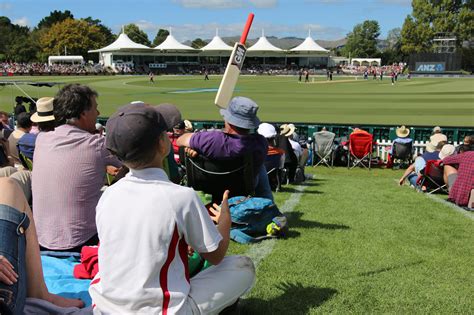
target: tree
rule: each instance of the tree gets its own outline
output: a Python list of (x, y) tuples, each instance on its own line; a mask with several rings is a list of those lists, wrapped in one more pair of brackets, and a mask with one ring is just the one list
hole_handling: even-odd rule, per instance
[(69, 54), (86, 56), (88, 50), (102, 48), (105, 44), (105, 36), (96, 25), (91, 25), (84, 20), (67, 19), (61, 22), (56, 23), (46, 32), (41, 35), (40, 40), (42, 51), (45, 55), (55, 55), (63, 52), (66, 47)]
[(164, 29), (159, 29), (156, 36), (155, 37), (153, 41), (153, 47), (155, 47), (159, 45), (166, 39), (169, 34), (169, 31)]
[(31, 40), (30, 35), (30, 31), (28, 27), (12, 24), (9, 18), (5, 17), (0, 17), (0, 55), (2, 55), (2, 59), (11, 60), (21, 62), (29, 61), (35, 59), (38, 49), (38, 45)]
[(140, 29), (137, 25), (133, 24), (129, 24), (124, 27), (124, 31), (127, 36), (134, 42), (148, 46), (152, 45), (151, 44), (146, 33)]
[(85, 21), (90, 25), (94, 25), (98, 27), (101, 33), (104, 35), (105, 39), (105, 45), (111, 44), (112, 42), (116, 40), (116, 36), (112, 33), (111, 29), (101, 23), (101, 20), (97, 19), (93, 19), (92, 17), (88, 17), (83, 20)]
[(430, 52), (432, 45), (432, 40), (437, 33), (451, 33), (455, 35), (457, 39), (457, 44), (459, 48), (464, 40), (472, 40), (472, 35), (474, 28), (474, 11), (472, 10), (473, 0), (412, 0), (412, 7), (413, 11), (411, 15), (408, 15), (404, 22), (401, 34), (402, 38), (402, 46), (401, 48), (404, 53), (425, 52)]
[(400, 48), (401, 44), (401, 28), (395, 28), (391, 30), (390, 30), (387, 35), (388, 48), (391, 49), (395, 49)]
[(49, 28), (56, 23), (61, 22), (67, 19), (74, 19), (74, 18), (73, 14), (68, 10), (63, 11), (65, 12), (55, 10), (51, 12), (49, 16), (45, 17), (38, 23), (37, 28), (38, 29), (45, 28)]
[(206, 44), (207, 46), (207, 42), (203, 41), (201, 38), (197, 38), (191, 43), (191, 47), (196, 48), (194, 49), (199, 49), (205, 46)]
[(362, 23), (355, 26), (352, 32), (347, 35), (347, 42), (343, 50), (345, 55), (348, 56), (349, 54), (353, 57), (360, 57), (364, 58), (371, 57), (375, 56), (378, 52), (377, 47), (377, 39), (380, 34), (380, 28), (378, 22), (374, 20), (367, 20)]
[(394, 28), (388, 32), (387, 37), (387, 47), (383, 51), (381, 56), (382, 58), (382, 64), (391, 64), (403, 61), (405, 57), (401, 50), (401, 28)]

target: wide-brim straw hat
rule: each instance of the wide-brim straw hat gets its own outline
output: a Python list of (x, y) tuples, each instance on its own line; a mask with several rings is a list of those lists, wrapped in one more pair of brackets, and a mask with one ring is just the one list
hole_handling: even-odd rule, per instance
[(408, 136), (410, 133), (410, 129), (403, 125), (401, 127), (397, 128), (396, 129), (396, 133), (397, 137), (403, 138), (408, 137)]
[(455, 150), (455, 146), (451, 144), (447, 144), (445, 145), (444, 145), (439, 154), (439, 159), (443, 160), (445, 158), (449, 156), (454, 154)]
[(36, 109), (37, 111), (30, 117), (31, 121), (37, 123), (50, 121), (54, 121), (55, 117), (53, 111), (53, 102), (54, 98), (52, 97), (42, 97), (36, 101)]
[(292, 124), (284, 124), (280, 126), (280, 134), (286, 136), (286, 137), (290, 137), (295, 131), (296, 127)]
[(430, 137), (430, 141), (426, 146), (426, 151), (430, 152), (434, 152), (439, 142), (444, 141), (445, 141), (446, 143), (447, 139), (446, 135), (438, 133), (439, 134), (435, 134)]

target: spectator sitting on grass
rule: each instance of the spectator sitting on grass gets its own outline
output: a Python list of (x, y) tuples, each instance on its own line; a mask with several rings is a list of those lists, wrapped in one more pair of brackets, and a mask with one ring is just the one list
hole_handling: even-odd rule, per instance
[(443, 159), (444, 171), (444, 180), (449, 189), (449, 200), (460, 206), (464, 207), (468, 206), (469, 197), (474, 187), (474, 151), (468, 151), (460, 154), (447, 157)]
[[(31, 116), (30, 120), (37, 125), (39, 132), (44, 132), (53, 131), (55, 128), (55, 118), (53, 114), (53, 104), (54, 98), (50, 97), (44, 97), (37, 100), (37, 111)], [(21, 153), (32, 161), (33, 161), (34, 152), (38, 133), (32, 133), (30, 132), (25, 134), (18, 140), (18, 144), (19, 152)]]
[(13, 179), (0, 178), (0, 233), (2, 237), (0, 244), (0, 284), (1, 292), (0, 309), (2, 314), (23, 314), (26, 297), (40, 299), (54, 304), (61, 307), (83, 307), (84, 303), (79, 300), (66, 298), (50, 293), (45, 284), (39, 248), (32, 212), (20, 188)]
[(105, 147), (105, 137), (95, 134), (95, 125), (98, 114), (97, 93), (88, 87), (77, 84), (70, 84), (63, 87), (54, 98), (54, 117), (58, 125), (53, 132), (40, 132), (36, 141), (34, 156), (33, 180), (32, 184), (34, 216), (36, 222), (39, 242), (44, 250), (75, 251), (80, 251), (83, 245), (96, 245), (98, 241), (95, 220), (95, 208), (100, 197), (106, 170), (115, 175), (121, 165), (119, 161), (109, 153)]
[(437, 144), (440, 142), (447, 142), (447, 138), (446, 135), (442, 134), (442, 130), (441, 127), (437, 126), (433, 128), (432, 136), (431, 134), (429, 143), (427, 143), (426, 147), (426, 151), (430, 152), (434, 152), (436, 149)]
[(187, 153), (191, 156), (196, 156), (201, 154), (208, 158), (218, 160), (241, 157), (250, 152), (253, 154), (253, 165), (256, 176), (255, 195), (259, 197), (263, 197), (274, 200), (268, 179), (264, 163), (268, 148), (267, 140), (262, 136), (258, 134), (253, 134), (249, 131), (257, 129), (260, 122), (257, 116), (258, 106), (253, 100), (245, 97), (234, 97), (230, 102), (227, 109), (221, 109), (220, 112), (224, 119), (225, 125), (223, 130), (217, 130), (195, 133), (187, 133), (178, 138), (177, 145), (187, 147)]
[(400, 127), (396, 128), (396, 132), (397, 138), (393, 140), (393, 144), (390, 150), (390, 154), (393, 154), (393, 145), (396, 143), (400, 143), (407, 144), (412, 142), (413, 141), (412, 139), (408, 137), (410, 133), (410, 129), (403, 125)]
[(474, 151), (474, 136), (470, 135), (472, 136), (465, 136), (463, 140), (463, 143), (456, 148), (456, 152), (459, 153), (470, 151)]
[(19, 114), (17, 118), (17, 128), (10, 135), (8, 139), (9, 143), (9, 148), (10, 154), (14, 161), (15, 165), (21, 166), (21, 162), (19, 158), (19, 154), (17, 144), (20, 138), (31, 130), (32, 124), (29, 113), (24, 112)]
[[(110, 117), (107, 123), (106, 145), (109, 150), (124, 162), (131, 172), (105, 191), (98, 204), (96, 219), (100, 242), (98, 258), (100, 269), (88, 290), (99, 313), (188, 314), (217, 314), (233, 303), (252, 286), (255, 276), (253, 263), (248, 257), (238, 256), (225, 257), (229, 242), (231, 221), (227, 198), (229, 191), (224, 192), (222, 205), (217, 213), (217, 204), (213, 210), (217, 220), (217, 226), (214, 225), (206, 209), (193, 189), (172, 184), (163, 169), (163, 163), (170, 150), (170, 141), (165, 131), (174, 127), (153, 107), (142, 103), (125, 105)], [(213, 265), (190, 279), (187, 268), (188, 244)]]
[(434, 152), (426, 152), (416, 158), (413, 164), (412, 164), (407, 168), (402, 176), (399, 181), (399, 185), (403, 185), (405, 179), (408, 179), (412, 187), (417, 187), (416, 183), (419, 176), (420, 176), (421, 172), (425, 167), (427, 161), (432, 160), (440, 160), (439, 154), (441, 150), (444, 146), (447, 143), (443, 141), (438, 143), (436, 147)]

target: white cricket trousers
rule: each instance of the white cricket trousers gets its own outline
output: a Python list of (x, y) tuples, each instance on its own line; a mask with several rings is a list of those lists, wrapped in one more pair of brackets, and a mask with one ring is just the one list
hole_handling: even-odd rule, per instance
[(190, 280), (191, 287), (188, 299), (185, 303), (186, 314), (191, 314), (195, 315), (204, 314), (208, 315), (217, 314), (225, 308), (236, 302), (238, 298), (248, 291), (253, 285), (255, 281), (255, 268), (251, 259), (244, 256), (226, 256), (219, 265), (210, 267), (205, 270), (200, 272)]

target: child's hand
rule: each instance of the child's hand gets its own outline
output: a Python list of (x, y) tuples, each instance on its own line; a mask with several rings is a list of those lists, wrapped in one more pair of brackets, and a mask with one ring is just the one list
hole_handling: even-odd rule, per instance
[(215, 203), (209, 208), (209, 212), (211, 213), (211, 217), (214, 222), (217, 223), (219, 222), (221, 215), (224, 211), (228, 217), (229, 213), (229, 209), (228, 200), (229, 192), (230, 191), (226, 190), (223, 195), (223, 198), (221, 206), (220, 206)]

